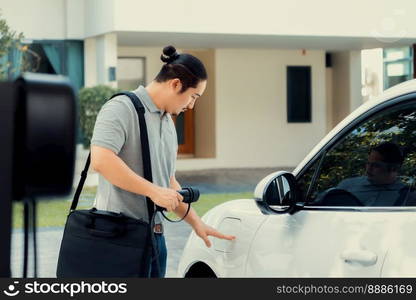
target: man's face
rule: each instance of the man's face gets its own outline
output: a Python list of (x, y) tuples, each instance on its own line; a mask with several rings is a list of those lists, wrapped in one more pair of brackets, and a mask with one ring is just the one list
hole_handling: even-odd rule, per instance
[(189, 109), (193, 109), (196, 100), (202, 95), (205, 90), (206, 86), (206, 81), (200, 81), (197, 86), (198, 87), (192, 88), (188, 88), (184, 93), (180, 93), (182, 86), (180, 82), (177, 86), (173, 88), (173, 91), (170, 97), (169, 104), (167, 111), (168, 112), (173, 115), (178, 115), (182, 112), (184, 112)]
[(366, 171), (368, 178), (372, 183), (377, 184), (389, 184), (394, 183), (397, 177), (397, 170), (391, 170), (391, 164), (385, 163), (381, 154), (376, 151), (371, 151), (369, 155), (367, 164), (366, 165)]

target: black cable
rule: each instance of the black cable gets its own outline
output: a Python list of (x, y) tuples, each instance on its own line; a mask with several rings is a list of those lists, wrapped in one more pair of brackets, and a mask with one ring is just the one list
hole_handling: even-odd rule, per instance
[(24, 221), (24, 248), (23, 267), (23, 278), (27, 278), (28, 268), (28, 251), (29, 245), (28, 245), (29, 225), (29, 204), (27, 198), (24, 198), (23, 201), (24, 201), (23, 205), (24, 205), (23, 217)]
[[(154, 231), (155, 223), (155, 217), (157, 212), (155, 212), (152, 217), (151, 222), (150, 220), (151, 236), (152, 242), (153, 256), (151, 260), (151, 266), (154, 260), (156, 260), (156, 265), (158, 277), (159, 279), (161, 276), (161, 270), (159, 258), (159, 252), (158, 245), (157, 245)], [(170, 222), (175, 223), (180, 222), (185, 219), (189, 212), (191, 205), (192, 204), (188, 203), (188, 207), (186, 212), (184, 216), (179, 220), (172, 220), (167, 217), (164, 213), (164, 212), (163, 208), (159, 207), (157, 207), (157, 211), (160, 211), (164, 218)]]
[(32, 221), (32, 225), (33, 245), (33, 254), (34, 260), (33, 258), (34, 264), (34, 277), (37, 278), (37, 233), (36, 235), (37, 230), (36, 217), (37, 213), (36, 204), (37, 203), (35, 198), (33, 197), (30, 198), (31, 202)]
[[(156, 213), (154, 213), (151, 220), (150, 224), (151, 230), (151, 236), (152, 242), (153, 248), (152, 246), (153, 252), (153, 256), (151, 260), (151, 266), (154, 260), (156, 260), (156, 265), (158, 277), (159, 279), (161, 276), (161, 270), (159, 258), (159, 252), (158, 245), (157, 245), (154, 231), (155, 223), (155, 219)], [(179, 220), (175, 221), (170, 219), (165, 215), (163, 210), (159, 208), (158, 210), (162, 213), (163, 217), (170, 222), (175, 223), (180, 222), (185, 219), (189, 212), (191, 205), (192, 204), (188, 203), (188, 207), (186, 212), (184, 216)]]
[(190, 210), (191, 205), (192, 204), (188, 203), (188, 207), (186, 212), (184, 216), (179, 220), (172, 220), (167, 217), (164, 213), (164, 210), (160, 210), (160, 211), (164, 218), (170, 222), (175, 223), (183, 221), (187, 216)]
[[(151, 265), (156, 259), (156, 267), (158, 276), (156, 277), (160, 278), (161, 276), (161, 271), (159, 257), (159, 248), (156, 242), (156, 239), (154, 231), (156, 213), (154, 213), (152, 219), (150, 223), (152, 244), (153, 244), (153, 257), (150, 263)], [(188, 208), (186, 211), (185, 215), (179, 220), (175, 221), (168, 218), (163, 211), (163, 209), (159, 207), (158, 208), (157, 210), (161, 212), (164, 218), (170, 222), (175, 223), (176, 223), (180, 222), (184, 220), (188, 214), (190, 209), (191, 209), (191, 205), (192, 204), (188, 203)]]
[[(150, 224), (151, 232), (150, 231), (151, 236), (153, 253), (153, 256), (150, 263), (152, 267), (153, 260), (154, 262), (156, 259), (157, 278), (160, 278), (161, 276), (161, 270), (159, 258), (159, 253), (158, 244), (157, 246), (154, 230), (155, 224), (155, 220), (156, 212), (155, 212), (152, 217)], [(152, 269), (150, 267), (150, 269), (152, 273)], [(152, 275), (150, 274), (149, 274), (150, 276)]]
[[(152, 217), (151, 221), (150, 222), (152, 245), (153, 252), (153, 256), (151, 260), (151, 265), (156, 259), (156, 265), (158, 277), (159, 279), (161, 276), (161, 270), (159, 258), (159, 248), (156, 242), (155, 233), (154, 234), (155, 220), (156, 212), (155, 212)], [(175, 223), (180, 222), (185, 219), (189, 212), (191, 205), (192, 204), (188, 203), (188, 207), (186, 212), (184, 216), (179, 220), (175, 221), (168, 218), (164, 213), (163, 209), (159, 207), (158, 206), (157, 211), (160, 211), (164, 218), (170, 222)]]
[(34, 268), (33, 277), (37, 278), (37, 238), (36, 234), (37, 230), (36, 223), (36, 200), (33, 196), (28, 198), (24, 198), (24, 246), (23, 269), (23, 278), (28, 278), (29, 254), (29, 236), (32, 232), (33, 254), (33, 260)]

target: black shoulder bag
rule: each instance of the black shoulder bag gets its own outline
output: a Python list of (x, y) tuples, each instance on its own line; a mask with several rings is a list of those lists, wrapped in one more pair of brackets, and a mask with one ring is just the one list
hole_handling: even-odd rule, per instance
[[(70, 212), (67, 218), (60, 250), (57, 268), (57, 277), (149, 277), (152, 254), (156, 252), (153, 228), (155, 209), (155, 205), (150, 199), (146, 198), (149, 219), (149, 223), (123, 215), (125, 214), (98, 210), (94, 208), (87, 210), (76, 210), (80, 194), (86, 179), (90, 161), (90, 153), (88, 158), (70, 208)], [(147, 128), (144, 116), (145, 110), (139, 98), (133, 92), (123, 92), (114, 95), (110, 98), (121, 95), (127, 95), (133, 103), (139, 118), (144, 174), (144, 178), (152, 183), (152, 176)]]

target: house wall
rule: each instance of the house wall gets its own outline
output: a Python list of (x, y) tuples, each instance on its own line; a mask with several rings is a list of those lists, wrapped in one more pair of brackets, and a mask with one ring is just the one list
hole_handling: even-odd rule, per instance
[[(301, 50), (226, 49), (217, 49), (216, 53), (217, 127), (217, 150), (219, 163), (228, 167), (260, 167), (295, 166), (326, 133), (326, 110), (325, 51), (306, 51), (304, 55)], [(286, 85), (286, 68), (291, 65), (312, 66), (312, 123), (287, 123)]]
[[(116, 31), (181, 33), (185, 32), (196, 33), (245, 34), (338, 37), (371, 37), (377, 39), (396, 39), (416, 37), (413, 12), (416, 7), (414, 0), (379, 1), (375, 0), (362, 1), (358, 0), (344, 1), (318, 0), (277, 1), (269, 0), (245, 1), (231, 0), (227, 1), (217, 0), (179, 0), (172, 2), (136, 0), (0, 0), (0, 5), (3, 14), (14, 29), (25, 33), (28, 38), (60, 39), (69, 38), (86, 38)], [(34, 16), (39, 18), (38, 22), (33, 22)], [(229, 21), (232, 13), (232, 22)]]
[[(324, 135), (327, 131), (361, 103), (361, 60), (359, 51), (334, 52), (332, 69), (325, 68), (325, 50), (230, 48), (218, 48), (212, 49), (180, 49), (194, 53), (207, 65), (209, 80), (206, 94), (197, 102), (195, 110), (196, 158), (181, 159), (178, 163), (177, 170), (223, 168), (272, 167), (294, 167)], [(116, 66), (118, 56), (146, 56), (146, 82), (150, 82), (161, 68), (160, 56), (163, 45), (148, 47), (119, 45), (117, 31), (179, 33), (183, 32), (233, 34), (277, 35), (302, 36), (313, 35), (341, 37), (346, 36), (372, 36), (380, 23), (395, 12), (391, 4), (377, 5), (372, 1), (365, 2), (353, 1), (342, 3), (320, 0), (314, 2), (306, 1), (281, 2), (262, 0), (255, 2), (182, 0), (166, 9), (159, 2), (119, 0), (35, 0), (31, 1), (15, 0), (0, 0), (3, 13), (12, 28), (25, 33), (26, 37), (36, 39), (46, 39), (85, 38), (85, 85), (106, 84), (116, 86), (116, 82), (108, 82), (108, 69)], [(287, 123), (286, 90), (286, 68), (290, 65), (312, 66), (312, 123)], [(398, 27), (409, 28), (406, 36), (416, 36), (416, 28), (407, 24), (414, 19), (405, 14), (399, 18)], [(33, 15), (42, 17), (41, 21), (35, 23)], [(344, 20), (351, 15), (355, 16), (354, 22)], [(372, 14), (364, 13), (366, 8), (371, 8)], [(230, 23), (230, 12), (235, 12)], [(403, 7), (410, 6), (408, 1)], [(256, 22), (250, 22), (255, 16)]]
[(209, 50), (183, 50), (186, 52), (196, 56), (203, 62), (206, 68), (208, 76), (208, 83), (204, 94), (197, 100), (197, 104), (194, 109), (195, 124), (195, 157), (202, 158), (216, 158), (216, 125), (215, 121), (216, 111), (216, 78), (215, 49), (211, 49)]
[[(374, 0), (362, 1), (358, 0), (344, 1), (319, 0), (311, 1), (278, 1), (268, 0), (246, 1), (231, 0), (227, 1), (217, 0), (180, 0), (173, 3), (167, 2), (140, 0), (118, 0), (113, 2), (114, 8), (114, 31), (179, 32), (244, 34), (269, 34), (303, 36), (329, 36), (360, 37), (364, 36), (375, 37), (382, 36), (387, 37), (391, 36), (396, 37), (403, 35), (410, 37), (416, 37), (416, 29), (412, 12), (416, 8), (413, 0), (380, 1)], [(232, 14), (232, 22), (230, 22), (230, 14)], [(350, 16), (354, 16), (353, 21)]]
[(17, 32), (23, 32), (26, 38), (33, 39), (64, 39), (66, 35), (65, 0), (45, 0), (39, 1), (11, 0), (0, 0), (1, 15), (5, 18), (9, 26)]
[[(209, 78), (206, 98), (199, 99), (195, 108), (196, 157), (178, 160), (178, 170), (224, 168), (262, 167), (295, 166), (325, 134), (327, 114), (326, 110), (325, 51), (315, 51), (287, 50), (241, 49), (217, 49), (213, 50), (193, 49), (185, 49), (204, 60), (209, 73)], [(287, 65), (307, 65), (312, 67), (312, 123), (287, 123), (286, 98), (286, 69)], [(162, 65), (160, 59), (161, 47), (118, 47), (118, 56), (146, 56), (146, 74), (147, 82), (152, 80)]]

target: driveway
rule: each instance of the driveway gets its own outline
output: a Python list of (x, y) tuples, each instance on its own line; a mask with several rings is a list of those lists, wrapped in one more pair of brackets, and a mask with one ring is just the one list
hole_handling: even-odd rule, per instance
[[(49, 227), (47, 228), (40, 228), (37, 232), (38, 254), (38, 277), (56, 277), (56, 268), (60, 244), (63, 233), (63, 227)], [(166, 222), (166, 240), (168, 251), (167, 272), (166, 277), (176, 277), (176, 272), (181, 254), (187, 239), (191, 231), (191, 227), (184, 222), (176, 223), (170, 223)], [(19, 229), (20, 230), (14, 230), (12, 236), (12, 253), (11, 260), (13, 277), (22, 277), (23, 271), (23, 231)], [(29, 277), (33, 277), (31, 264), (29, 270)], [(29, 262), (32, 263), (32, 255), (30, 255)]]
[[(181, 172), (177, 172), (177, 178), (183, 187), (191, 186), (199, 189), (201, 193), (225, 193), (246, 192), (253, 191), (257, 182), (262, 178), (272, 172), (276, 171), (276, 168), (268, 168), (266, 169), (235, 169)], [(55, 277), (58, 254), (63, 232), (63, 227), (38, 228), (38, 277)], [(168, 251), (167, 272), (166, 277), (176, 277), (176, 270), (184, 247), (192, 228), (186, 222), (174, 223), (165, 222), (166, 226), (166, 240)], [(23, 231), (19, 229), (13, 231), (12, 238), (12, 277), (22, 277), (23, 247)], [(80, 201), (91, 201), (91, 199), (83, 199)], [(292, 168), (279, 168), (289, 170)], [(28, 275), (32, 276), (31, 271)]]

